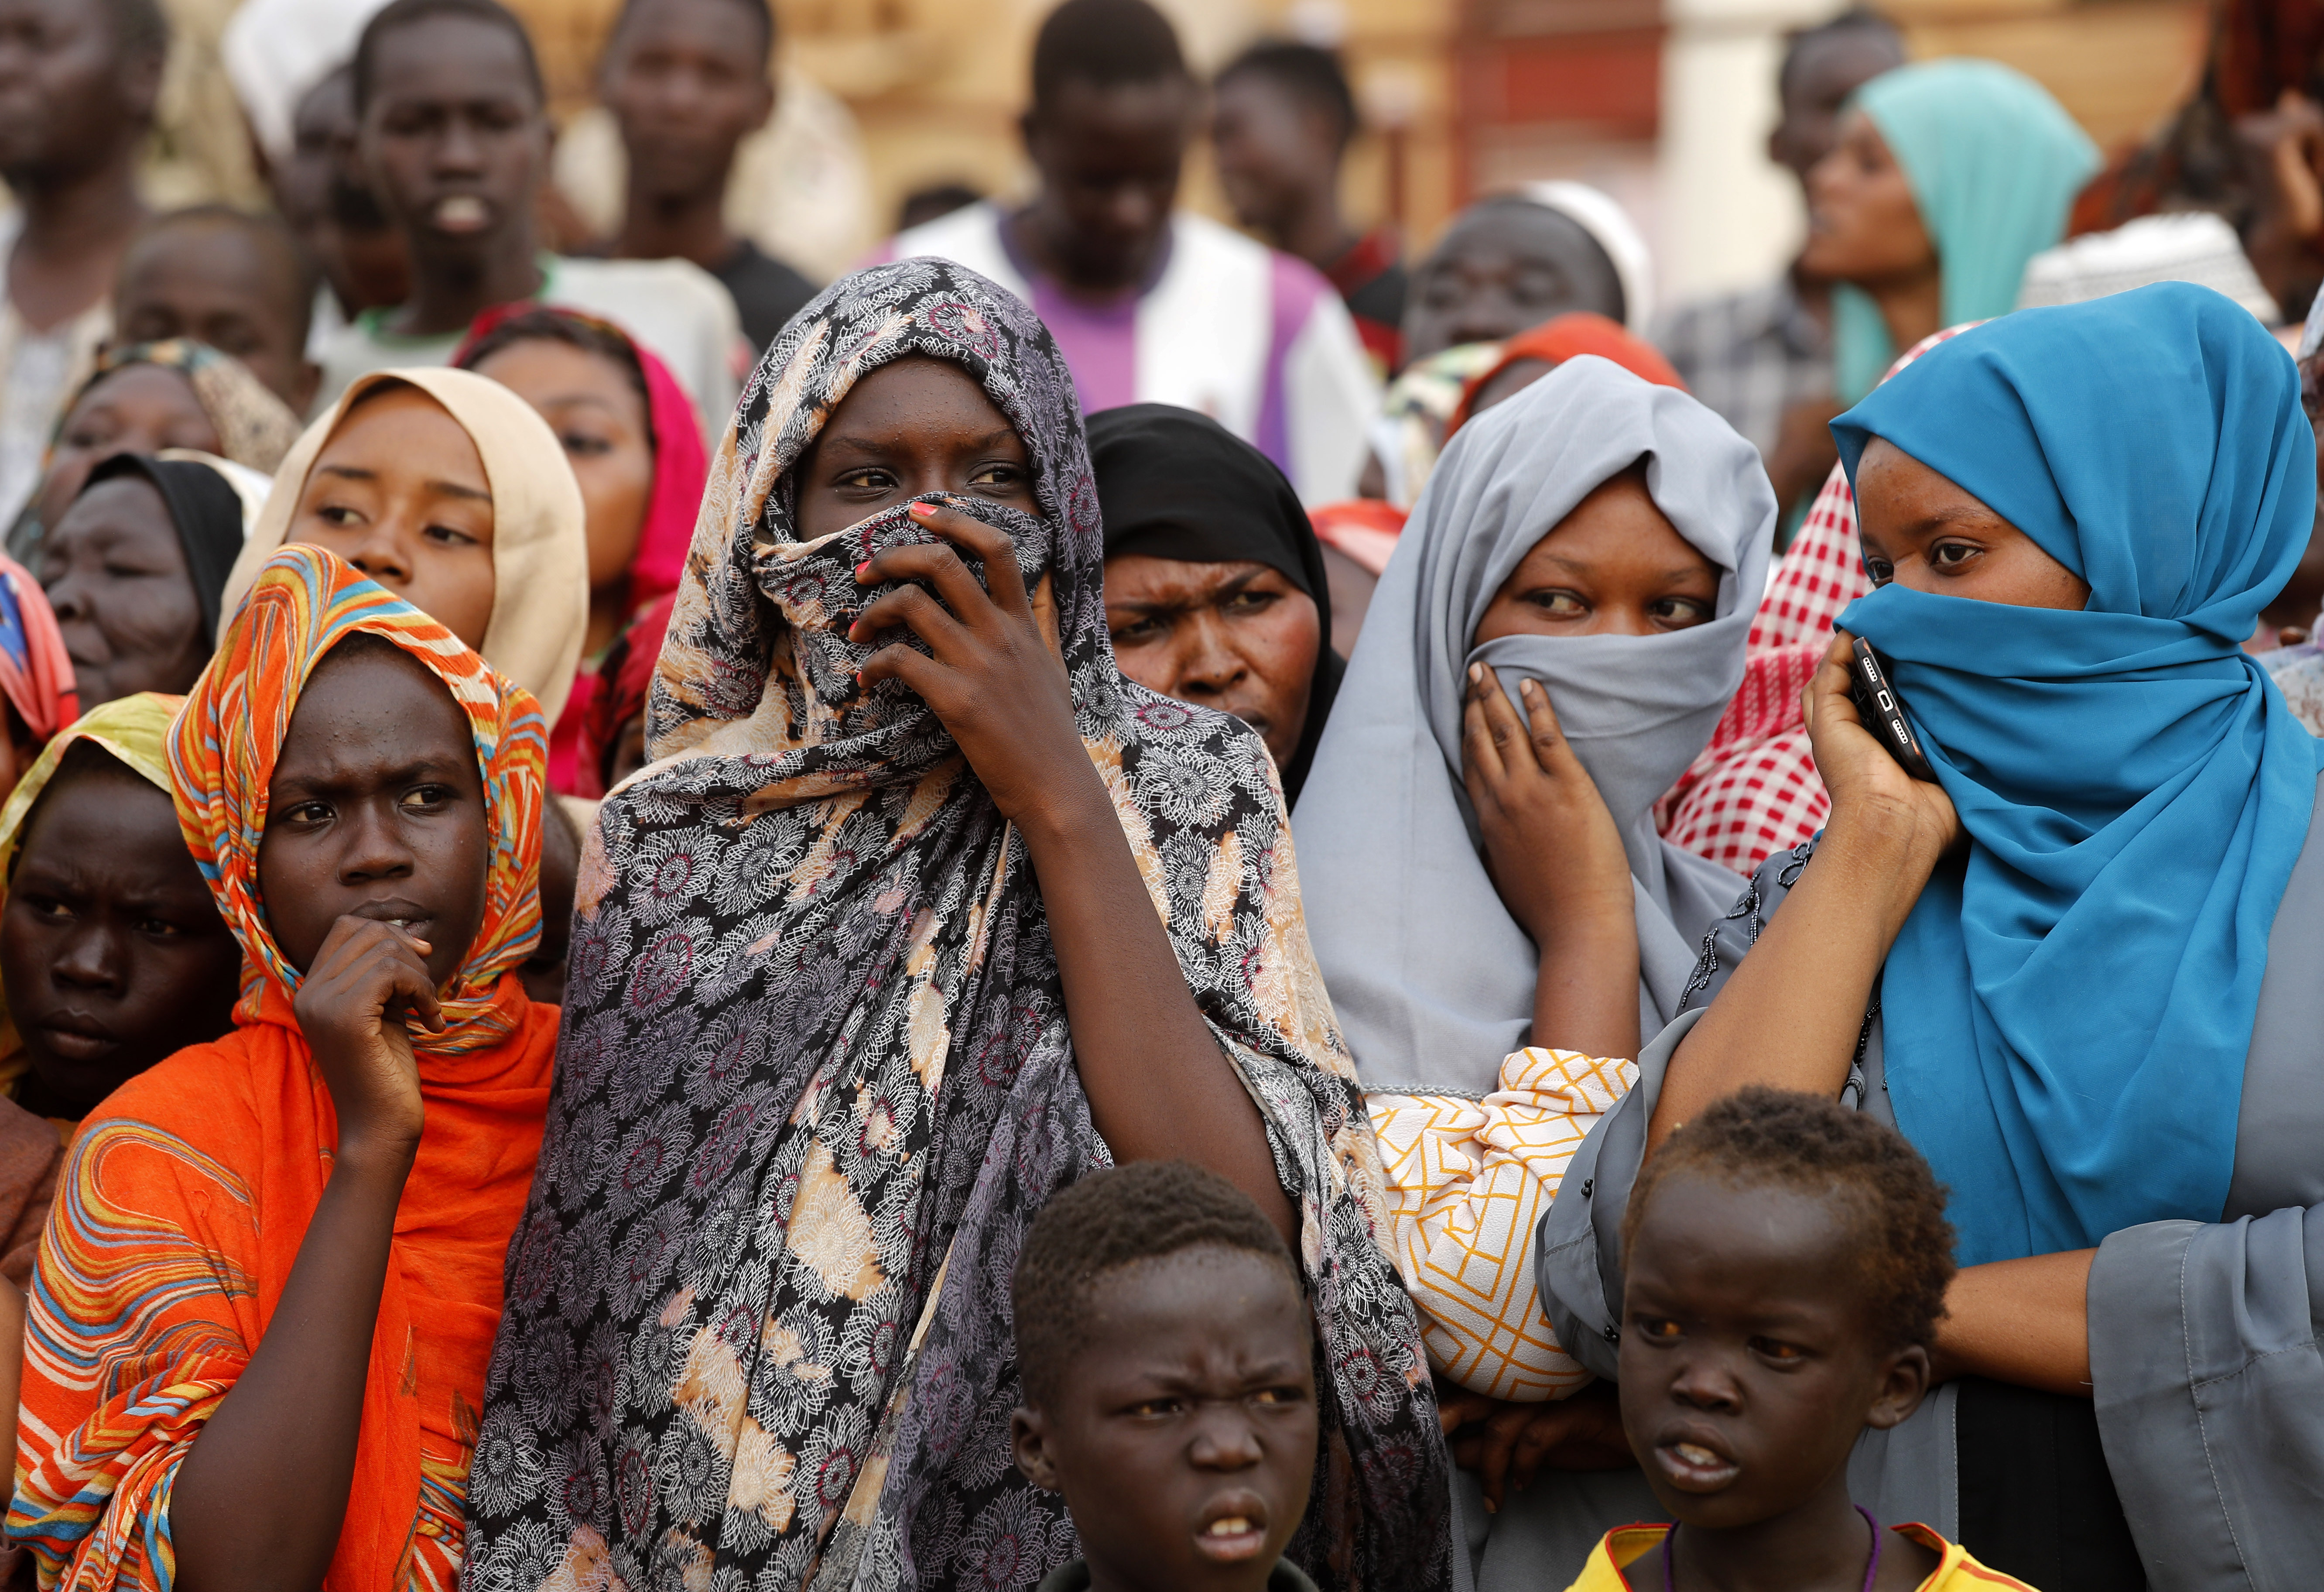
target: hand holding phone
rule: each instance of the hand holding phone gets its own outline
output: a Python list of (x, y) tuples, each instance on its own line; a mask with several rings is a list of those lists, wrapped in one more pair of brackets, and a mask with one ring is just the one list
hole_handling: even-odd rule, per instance
[(1912, 778), (1934, 783), (1937, 777), (1910, 727), (1884, 665), (1867, 640), (1852, 637), (1851, 695), (1865, 727), (1877, 739)]

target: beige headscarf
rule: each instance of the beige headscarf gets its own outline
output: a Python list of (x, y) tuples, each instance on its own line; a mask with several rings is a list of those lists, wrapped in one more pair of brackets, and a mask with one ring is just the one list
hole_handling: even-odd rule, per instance
[(232, 616), (268, 557), (285, 542), (314, 461), (351, 406), (385, 383), (401, 382), (429, 394), (468, 433), (481, 458), (493, 500), (494, 601), (480, 652), (489, 664), (535, 695), (549, 725), (554, 726), (572, 688), (588, 620), (587, 550), (583, 501), (561, 446), (549, 426), (527, 403), (501, 384), (466, 370), (429, 367), (375, 371), (353, 382), (328, 412), (306, 430), (276, 472), (273, 490), (226, 582), (224, 612)]

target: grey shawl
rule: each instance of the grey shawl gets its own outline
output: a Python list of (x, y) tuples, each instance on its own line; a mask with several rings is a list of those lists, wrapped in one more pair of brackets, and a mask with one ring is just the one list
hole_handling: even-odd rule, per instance
[[(1763, 587), (1776, 505), (1757, 451), (1701, 403), (1591, 356), (1574, 359), (1459, 430), (1443, 455), (1377, 590), (1294, 821), (1308, 926), (1323, 976), (1364, 1084), (1489, 1092), (1505, 1055), (1526, 1043), (1538, 963), (1536, 948), (1502, 903), (1484, 867), (1479, 833), (1462, 781), (1462, 699), (1468, 663), (1488, 662), (1514, 697), (1520, 678), (1539, 680), (1623, 835), (1637, 889), (1643, 1032), (1655, 1033), (1676, 1013), (1703, 933), (1735, 901), (1737, 875), (1660, 840), (1651, 809), (1702, 750), (1744, 672), (1748, 630)], [(1644, 458), (1648, 493), (1684, 539), (1724, 571), (1712, 622), (1663, 636), (1505, 637), (1476, 648), (1470, 640), (1503, 580), (1592, 489)]]

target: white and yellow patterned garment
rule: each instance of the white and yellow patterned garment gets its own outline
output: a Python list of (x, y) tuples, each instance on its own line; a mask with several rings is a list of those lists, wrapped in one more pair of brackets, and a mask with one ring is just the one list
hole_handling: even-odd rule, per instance
[(1534, 1273), (1534, 1235), (1572, 1159), (1600, 1116), (1628, 1094), (1638, 1076), (1635, 1062), (1529, 1047), (1505, 1058), (1496, 1090), (1480, 1100), (1450, 1093), (1370, 1090), (1366, 1097), (1388, 1181), (1393, 1258), (1423, 1314), (1423, 1337), (1432, 1363), (1442, 1375), (1471, 1391), (1517, 1402), (1563, 1398), (1591, 1380), (1591, 1374), (1560, 1347), (1537, 1300)]

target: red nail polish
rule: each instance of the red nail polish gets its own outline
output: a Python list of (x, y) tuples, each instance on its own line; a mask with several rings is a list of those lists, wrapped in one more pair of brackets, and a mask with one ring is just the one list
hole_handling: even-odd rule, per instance
[(866, 560), (857, 565), (854, 573), (859, 581), (862, 580), (871, 560)]

